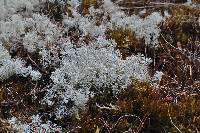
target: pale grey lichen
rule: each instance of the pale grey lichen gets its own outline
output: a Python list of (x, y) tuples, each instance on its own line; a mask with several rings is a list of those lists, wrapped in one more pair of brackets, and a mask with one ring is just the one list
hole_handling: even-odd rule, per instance
[[(96, 93), (103, 93), (109, 89), (115, 94), (118, 94), (130, 85), (132, 80), (135, 79), (142, 81), (146, 81), (149, 79), (148, 72), (148, 66), (151, 60), (146, 58), (141, 55), (135, 55), (128, 57), (124, 60), (122, 58), (120, 52), (115, 50), (116, 45), (113, 41), (105, 40), (102, 38), (96, 42), (92, 42), (88, 46), (83, 44), (79, 47), (72, 43), (68, 40), (63, 46), (62, 55), (62, 63), (61, 67), (57, 69), (52, 73), (51, 78), (54, 84), (52, 88), (48, 90), (46, 95), (43, 101), (49, 104), (49, 105), (58, 104), (58, 109), (61, 114), (57, 114), (57, 116), (61, 116), (70, 112), (78, 108), (83, 108), (89, 97)], [(68, 108), (62, 105), (67, 105), (70, 100), (74, 103), (74, 107)], [(98, 42), (106, 42), (103, 46)], [(58, 103), (55, 103), (54, 99), (59, 99)], [(92, 86), (96, 91), (91, 91)], [(64, 112), (60, 111), (63, 110)]]

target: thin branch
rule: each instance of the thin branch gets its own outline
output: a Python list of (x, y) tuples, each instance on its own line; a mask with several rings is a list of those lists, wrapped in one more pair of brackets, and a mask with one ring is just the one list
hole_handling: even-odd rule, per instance
[(117, 121), (113, 127), (112, 129), (114, 129), (119, 123), (122, 119), (129, 117), (133, 117), (137, 118), (140, 122), (140, 123), (144, 122), (140, 119), (141, 118), (137, 116), (132, 114), (128, 114), (121, 116)]
[(40, 68), (36, 62), (31, 58), (29, 54), (28, 53), (28, 57), (30, 61), (34, 64), (35, 64), (36, 67), (40, 70), (46, 74), (48, 74), (48, 72)]
[(179, 133), (183, 133), (174, 123), (170, 114), (170, 105), (172, 104), (169, 104), (168, 109), (168, 115), (170, 119), (170, 121), (174, 127), (178, 130)]
[(100, 106), (100, 105), (96, 103), (96, 106), (101, 109), (114, 110), (119, 110), (117, 106), (110, 104), (110, 106), (106, 107), (108, 106)]

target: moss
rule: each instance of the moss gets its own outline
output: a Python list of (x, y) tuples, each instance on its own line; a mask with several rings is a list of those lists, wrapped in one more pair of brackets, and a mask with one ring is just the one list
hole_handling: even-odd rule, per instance
[[(172, 45), (176, 46), (177, 42), (179, 42), (184, 46), (186, 46), (189, 42), (191, 40), (193, 44), (196, 40), (197, 38), (199, 41), (199, 35), (200, 31), (198, 30), (199, 25), (197, 21), (198, 13), (199, 15), (199, 10), (195, 8), (193, 8), (189, 6), (185, 6), (179, 5), (181, 6), (170, 7), (169, 10), (171, 16), (169, 17), (162, 23), (161, 28), (162, 32), (160, 33), (165, 37), (165, 41), (166, 41), (173, 44)], [(161, 36), (161, 42), (164, 42), (163, 38)]]
[(80, 7), (79, 8), (81, 14), (84, 15), (89, 14), (89, 9), (92, 5), (94, 8), (98, 8), (100, 6), (101, 0), (100, 1), (96, 0), (82, 0), (81, 3)]
[(198, 4), (200, 4), (200, 0), (194, 0), (192, 1)]
[(70, 5), (66, 2), (65, 1), (63, 5), (61, 5), (57, 2), (59, 1), (56, 1), (53, 3), (47, 1), (46, 3), (45, 1), (44, 8), (40, 11), (43, 13), (49, 17), (49, 18), (61, 23), (62, 23), (63, 18), (63, 14), (66, 15), (72, 16), (71, 15)]
[(118, 45), (118, 47), (125, 47), (125, 48), (130, 46), (131, 45), (137, 45), (138, 41), (136, 38), (134, 33), (129, 29), (127, 28), (117, 27), (107, 32), (108, 39), (109, 38), (115, 40)]
[[(9, 118), (12, 116), (16, 116), (17, 118), (22, 116), (26, 117), (33, 114), (38, 111), (41, 107), (41, 105), (37, 103), (40, 101), (36, 100), (33, 100), (33, 94), (31, 94), (31, 88), (37, 87), (35, 84), (28, 82), (27, 79), (21, 77), (15, 76), (14, 76), (6, 80), (5, 80), (3, 84), (0, 85), (0, 112), (1, 110), (0, 117), (3, 118)], [(37, 96), (37, 93), (36, 94)]]
[(131, 29), (120, 27), (116, 27), (108, 31), (107, 32), (106, 34), (108, 39), (112, 39), (117, 43), (117, 47), (121, 52), (124, 57), (131, 55), (131, 54), (141, 52), (143, 47), (142, 42), (143, 42), (142, 39), (137, 39), (135, 33), (130, 30)]
[[(116, 99), (114, 98), (110, 101), (104, 99), (101, 103), (102, 106), (110, 107), (110, 103), (118, 109), (105, 109), (97, 107), (95, 103), (99, 103), (97, 96), (89, 100), (87, 110), (79, 114), (80, 119), (73, 121), (71, 124), (82, 127), (78, 130), (81, 132), (94, 132), (98, 129), (98, 130), (108, 132), (122, 132), (127, 130), (130, 128), (135, 131), (148, 132), (177, 132), (177, 130), (173, 124), (175, 124), (181, 131), (186, 132), (195, 132), (199, 130), (200, 122), (199, 116), (200, 110), (198, 106), (200, 101), (199, 96), (195, 94), (187, 95), (182, 95), (177, 99), (177, 103), (174, 103), (173, 100), (169, 100), (170, 96), (160, 93), (152, 88), (150, 84), (135, 81), (127, 90), (119, 95)], [(130, 117), (131, 114), (136, 117)], [(171, 97), (174, 99), (177, 97)], [(144, 123), (141, 125), (141, 121)], [(127, 117), (123, 116), (127, 115)]]

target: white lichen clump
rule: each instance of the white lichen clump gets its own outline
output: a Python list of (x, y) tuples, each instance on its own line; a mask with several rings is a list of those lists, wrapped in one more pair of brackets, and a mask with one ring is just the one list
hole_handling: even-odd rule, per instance
[(109, 0), (104, 0), (104, 2), (103, 6), (105, 11), (110, 17), (111, 25), (111, 29), (113, 26), (125, 27), (129, 27), (136, 34), (138, 38), (144, 38), (145, 40), (145, 44), (147, 45), (151, 45), (149, 46), (154, 47), (158, 46), (158, 37), (160, 36), (160, 32), (159, 23), (165, 19), (166, 18), (162, 17), (161, 13), (155, 12), (145, 18), (140, 18), (139, 16), (135, 15), (128, 16), (123, 12), (122, 12), (118, 6)]
[(31, 76), (33, 80), (39, 80), (41, 76), (41, 73), (38, 71), (32, 70), (32, 67), (31, 66), (25, 67), (25, 63), (22, 60), (18, 59), (12, 59), (7, 50), (1, 45), (0, 46), (0, 74), (1, 72), (0, 77), (0, 79), (1, 81), (7, 79), (11, 76), (15, 74), (20, 75), (24, 77)]
[(55, 124), (54, 124), (50, 121), (44, 122), (46, 123), (42, 122), (42, 121), (40, 116), (38, 115), (33, 115), (31, 119), (32, 119), (32, 122), (30, 123), (24, 123), (19, 120), (15, 117), (13, 117), (10, 119), (8, 121), (11, 126), (15, 132), (18, 131), (16, 132), (25, 133), (33, 133), (31, 132), (43, 133), (58, 132), (62, 132), (62, 128), (58, 126)]
[[(54, 98), (62, 99), (59, 104), (60, 108), (60, 113), (63, 109), (62, 115), (64, 112), (69, 113), (64, 109), (63, 104), (67, 105), (69, 101), (74, 102), (74, 106), (78, 107), (83, 107), (89, 97), (91, 97), (93, 93), (103, 93), (109, 89), (115, 94), (119, 93), (129, 85), (134, 78), (141, 81), (147, 81), (149, 77), (148, 76), (148, 66), (151, 60), (146, 58), (141, 55), (127, 57), (124, 61), (122, 58), (119, 51), (115, 51), (115, 46), (116, 44), (112, 41), (102, 39), (91, 43), (87, 46), (82, 44), (80, 48), (68, 41), (63, 45), (62, 58), (62, 66), (52, 73), (51, 79), (54, 83), (53, 88), (48, 90), (45, 100), (49, 105), (54, 105)], [(101, 41), (106, 42), (102, 47)], [(92, 87), (95, 91), (90, 91)], [(58, 113), (57, 116), (61, 116)]]
[[(40, 1), (46, 1), (44, 0), (1, 0), (0, 3), (0, 8), (1, 12), (0, 16), (0, 20), (3, 20), (10, 16), (11, 16), (17, 12), (19, 12), (23, 14), (24, 13), (26, 13), (23, 15), (27, 15), (29, 14), (34, 10), (36, 10), (36, 8), (33, 8), (37, 5), (38, 6)], [(26, 12), (22, 12), (24, 11), (22, 10), (26, 10)]]

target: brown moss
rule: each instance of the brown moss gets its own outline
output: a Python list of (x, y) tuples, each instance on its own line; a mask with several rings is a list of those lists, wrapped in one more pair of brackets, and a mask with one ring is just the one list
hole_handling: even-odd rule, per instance
[[(197, 17), (199, 13), (198, 9), (183, 5), (178, 5), (169, 7), (169, 11), (171, 15), (166, 20), (162, 22), (160, 26), (161, 30), (161, 34), (159, 40), (160, 41), (159, 46), (155, 51), (155, 55), (151, 56), (148, 52), (146, 57), (153, 57), (154, 61), (150, 68), (153, 72), (151, 73), (155, 73), (155, 71), (162, 71), (164, 74), (160, 83), (160, 91), (170, 93), (170, 95), (176, 95), (184, 91), (191, 93), (193, 92), (194, 88), (199, 88), (200, 86), (193, 83), (199, 80), (198, 74), (200, 62), (195, 59), (200, 55), (199, 48), (199, 44), (200, 34), (199, 25), (197, 21)], [(192, 57), (189, 55), (195, 53), (197, 57)]]
[(44, 8), (41, 10), (42, 12), (43, 13), (49, 17), (49, 18), (61, 23), (62, 22), (63, 16), (62, 17), (63, 13), (65, 15), (69, 15), (69, 16), (71, 15), (71, 11), (69, 7), (71, 6), (66, 2), (65, 3), (61, 5), (56, 1), (54, 3), (48, 2), (47, 1), (44, 5)]
[[(33, 96), (36, 95), (42, 95), (42, 93), (38, 94), (39, 88), (36, 83), (29, 82), (28, 78), (24, 78), (16, 76), (13, 76), (7, 80), (4, 80), (4, 83), (1, 83), (0, 86), (0, 118), (5, 119), (7, 119), (11, 117), (12, 116), (14, 116), (18, 118), (24, 117), (28, 117), (35, 112), (36, 112), (42, 108), (40, 104), (39, 103), (38, 104), (39, 100), (33, 100)], [(33, 88), (36, 92), (33, 93)], [(24, 119), (28, 120), (27, 118)]]
[(108, 38), (115, 40), (115, 41), (118, 45), (119, 49), (120, 47), (124, 47), (126, 48), (130, 46), (131, 45), (135, 45), (133, 44), (137, 45), (138, 41), (136, 38), (134, 33), (129, 29), (124, 28), (120, 27), (118, 27), (114, 28), (114, 29), (107, 32), (108, 36)]
[(200, 0), (194, 0), (192, 1), (198, 4), (200, 4)]
[(82, 0), (81, 3), (80, 7), (79, 8), (81, 14), (84, 15), (89, 14), (89, 9), (92, 5), (95, 9), (96, 8), (100, 7), (101, 3), (101, 1), (97, 0)]
[[(106, 132), (122, 132), (131, 129), (134, 131), (140, 131), (145, 132), (149, 131), (154, 132), (162, 132), (166, 131), (173, 132), (177, 132), (177, 128), (175, 128), (173, 124), (175, 124), (181, 131), (186, 132), (196, 132), (200, 130), (199, 116), (200, 110), (198, 106), (200, 103), (200, 99), (199, 95), (194, 94), (188, 95), (180, 95), (177, 100), (177, 103), (174, 103), (174, 99), (178, 97), (173, 97), (166, 95), (154, 90), (150, 85), (146, 83), (134, 82), (127, 90), (119, 95), (116, 100), (114, 97), (111, 101), (101, 101), (101, 105), (109, 107), (110, 103), (118, 108), (117, 110), (100, 108), (96, 106), (96, 103), (99, 103), (97, 96), (89, 100), (88, 104), (88, 108), (86, 112), (80, 113), (80, 119), (73, 122), (73, 126), (74, 125), (82, 127), (77, 131), (84, 132), (95, 132), (98, 126), (98, 130)], [(130, 117), (131, 114), (136, 117)], [(140, 124), (142, 120), (143, 124)], [(136, 89), (139, 87), (141, 89)], [(124, 116), (127, 115), (127, 117)]]
[[(199, 12), (199, 10), (195, 8), (193, 8), (189, 6), (173, 6), (169, 8), (169, 13), (170, 11), (171, 16), (164, 21), (163, 22), (161, 26), (161, 30), (162, 30), (161, 34), (165, 37), (166, 41), (167, 41), (173, 45), (176, 45), (178, 41), (179, 42), (184, 46), (189, 43), (189, 40), (192, 39), (193, 43), (195, 42), (198, 37), (199, 32), (198, 29), (199, 26), (198, 25), (197, 19)], [(161, 39), (161, 42), (163, 42), (163, 39)]]
[[(200, 111), (199, 107), (200, 103), (200, 99), (199, 95), (195, 93), (190, 95), (183, 93), (176, 97), (171, 96), (160, 91), (155, 88), (148, 83), (144, 83), (136, 81), (134, 81), (130, 87), (126, 90), (117, 96), (114, 96), (110, 94), (102, 95), (98, 95), (90, 99), (87, 105), (86, 111), (80, 112), (74, 116), (66, 121), (66, 118), (56, 121), (64, 126), (62, 127), (70, 127), (69, 130), (73, 130), (77, 132), (94, 132), (98, 129), (99, 131), (106, 132), (122, 132), (131, 129), (134, 131), (138, 131), (145, 132), (149, 131), (154, 132), (164, 132), (164, 130), (168, 130), (170, 132), (177, 132), (177, 129), (173, 125), (170, 119), (169, 113), (174, 124), (182, 131), (185, 132), (195, 132), (199, 131), (200, 123), (200, 116), (199, 118)], [(30, 122), (28, 118), (30, 117), (22, 112), (20, 112), (14, 108), (11, 112), (15, 116), (20, 119), (20, 121)], [(23, 89), (19, 85), (14, 84), (10, 86), (16, 87), (16, 92), (23, 94)], [(98, 108), (97, 103), (99, 106), (112, 108), (114, 109), (108, 109)], [(33, 105), (34, 109), (30, 109), (35, 112), (39, 109)], [(13, 96), (17, 99), (14, 94), (16, 94), (13, 91)], [(177, 103), (173, 102), (177, 100)], [(125, 117), (123, 116), (128, 115)]]
[(112, 29), (106, 32), (107, 36), (108, 39), (112, 39), (117, 43), (117, 47), (120, 51), (122, 53), (123, 57), (129, 56), (131, 54), (136, 53), (140, 51), (141, 51), (141, 50), (143, 46), (141, 42), (142, 41), (141, 39), (137, 39), (135, 33), (133, 32), (129, 29), (127, 28), (117, 27)]

